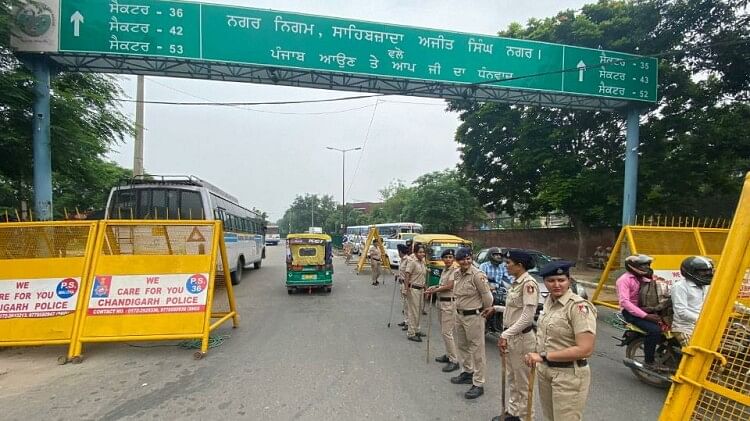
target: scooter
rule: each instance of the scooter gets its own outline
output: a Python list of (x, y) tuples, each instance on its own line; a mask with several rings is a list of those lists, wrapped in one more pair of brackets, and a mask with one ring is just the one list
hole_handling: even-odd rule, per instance
[[(485, 333), (487, 334), (491, 333), (499, 335), (503, 330), (503, 312), (495, 312), (493, 316), (487, 319), (485, 323)], [(507, 289), (503, 286), (499, 286), (496, 288), (491, 290), (493, 298), (493, 305), (497, 305), (504, 306), (506, 301), (507, 293)]]
[(626, 367), (630, 368), (634, 375), (642, 382), (656, 387), (667, 388), (671, 385), (671, 377), (677, 370), (682, 355), (680, 343), (671, 331), (667, 330), (662, 333), (661, 341), (657, 345), (655, 355), (655, 364), (664, 369), (658, 371), (647, 368), (645, 362), (644, 344), (646, 332), (634, 325), (625, 321), (621, 314), (617, 313), (617, 318), (624, 324), (625, 328), (622, 338), (612, 337), (622, 342), (617, 346), (626, 346), (625, 352), (626, 358), (622, 361)]

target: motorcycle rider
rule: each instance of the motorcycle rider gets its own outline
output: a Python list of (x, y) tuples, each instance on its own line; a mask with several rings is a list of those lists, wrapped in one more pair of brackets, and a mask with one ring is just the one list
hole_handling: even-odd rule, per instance
[(491, 247), (488, 251), (489, 260), (480, 265), (479, 269), (486, 275), (492, 289), (496, 289), (499, 285), (509, 289), (513, 279), (509, 274), (500, 248), (496, 247)]
[(710, 258), (702, 256), (690, 256), (681, 262), (680, 271), (684, 279), (676, 283), (672, 290), (672, 303), (674, 311), (672, 330), (683, 347), (688, 345), (697, 320), (710, 287), (714, 272), (714, 264)]
[(625, 260), (625, 272), (616, 280), (616, 286), (619, 303), (625, 321), (634, 325), (645, 331), (647, 334), (644, 340), (644, 361), (648, 370), (660, 371), (655, 362), (655, 349), (661, 339), (662, 331), (660, 324), (662, 320), (658, 314), (648, 312), (639, 305), (639, 297), (641, 286), (645, 283), (653, 282), (653, 272), (651, 265), (653, 258), (646, 255), (640, 254), (628, 256)]

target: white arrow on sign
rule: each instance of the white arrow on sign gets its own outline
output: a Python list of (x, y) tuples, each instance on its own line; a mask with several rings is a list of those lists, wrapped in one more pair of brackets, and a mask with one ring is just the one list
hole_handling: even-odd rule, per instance
[(583, 82), (584, 78), (584, 73), (586, 70), (586, 66), (585, 64), (582, 60), (578, 62), (577, 67), (577, 68), (579, 72), (578, 76), (578, 80), (579, 82)]
[(82, 14), (78, 11), (77, 11), (71, 16), (70, 21), (74, 26), (74, 37), (79, 37), (80, 35), (80, 24), (84, 22), (84, 18)]

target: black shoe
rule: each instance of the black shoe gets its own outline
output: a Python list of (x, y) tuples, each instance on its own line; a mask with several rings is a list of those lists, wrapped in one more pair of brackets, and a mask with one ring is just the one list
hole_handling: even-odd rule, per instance
[(406, 326), (406, 322), (402, 322), (400, 323), (396, 324), (401, 327)]
[(479, 386), (472, 385), (472, 387), (464, 395), (466, 399), (473, 399), (477, 398), (482, 395), (483, 395), (484, 391), (483, 387)]
[(407, 339), (411, 341), (420, 342), (422, 342), (422, 338), (416, 335), (414, 336), (408, 336)]
[(422, 313), (422, 315), (428, 315), (428, 313), (427, 312), (423, 310)]
[(445, 354), (439, 357), (435, 358), (435, 361), (441, 363), (446, 363), (450, 362), (449, 358)]
[(408, 326), (404, 324), (402, 327), (402, 331), (406, 331), (408, 330)]
[(473, 373), (461, 372), (458, 376), (450, 378), (451, 383), (456, 384), (472, 384)]
[(420, 337), (426, 337), (426, 334), (425, 334), (421, 332), (417, 332), (416, 335)]
[(442, 368), (442, 371), (447, 373), (448, 372), (452, 372), (459, 369), (460, 368), (458, 364), (457, 363), (449, 362), (446, 366)]
[(514, 420), (518, 420), (520, 421), (520, 418), (512, 415), (510, 414), (506, 411), (504, 414), (499, 416), (493, 417), (491, 421), (501, 421)]
[(503, 420), (506, 421), (522, 421), (520, 417), (511, 415), (509, 415)]

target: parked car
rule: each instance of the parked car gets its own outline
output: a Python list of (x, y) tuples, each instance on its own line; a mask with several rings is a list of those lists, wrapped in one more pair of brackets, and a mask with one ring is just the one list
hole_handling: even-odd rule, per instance
[(399, 254), (397, 248), (397, 244), (405, 244), (407, 240), (393, 239), (384, 239), (384, 246), (386, 250), (389, 260), (391, 268), (396, 268), (399, 266), (400, 260)]
[[(543, 303), (544, 299), (549, 295), (548, 291), (539, 273), (539, 268), (555, 260), (561, 260), (558, 258), (549, 256), (541, 252), (536, 250), (516, 248), (505, 248), (499, 247), (504, 254), (508, 250), (516, 250), (525, 252), (531, 255), (535, 265), (534, 268), (528, 270), (528, 273), (538, 282), (540, 289), (540, 303)], [(488, 252), (489, 248), (478, 250), (480, 251), (475, 255), (474, 262), (477, 266), (489, 260)], [(583, 286), (578, 284), (573, 278), (573, 285), (571, 285), (571, 289), (577, 294), (585, 299), (589, 299), (588, 294)]]

